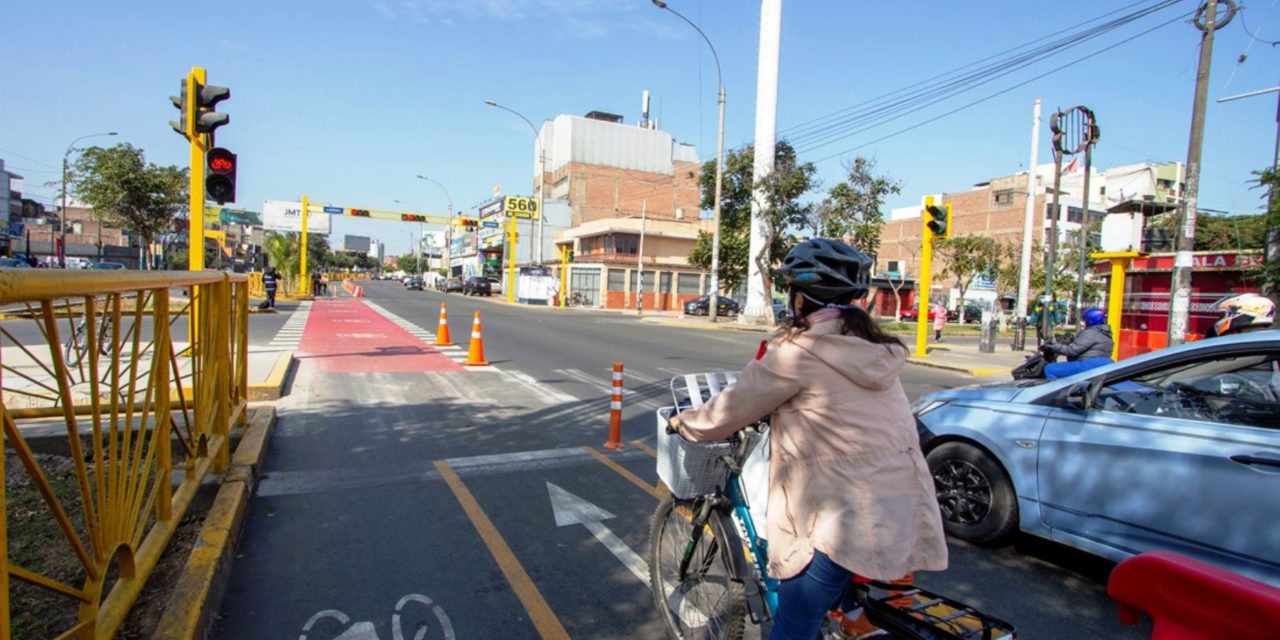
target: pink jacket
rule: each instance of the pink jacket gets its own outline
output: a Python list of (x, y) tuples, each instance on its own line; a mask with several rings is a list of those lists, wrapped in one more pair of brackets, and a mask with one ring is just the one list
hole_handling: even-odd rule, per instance
[(932, 479), (920, 449), (916, 425), (898, 376), (905, 362), (906, 350), (840, 334), (840, 321), (823, 321), (794, 337), (774, 337), (765, 358), (749, 363), (736, 382), (700, 408), (680, 414), (681, 433), (692, 441), (720, 440), (766, 414), (771, 414), (771, 452), (767, 531), (770, 575), (783, 580), (795, 576), (808, 565), (816, 548), (843, 567), (865, 577), (890, 580), (916, 570), (941, 570), (947, 567), (947, 550)]

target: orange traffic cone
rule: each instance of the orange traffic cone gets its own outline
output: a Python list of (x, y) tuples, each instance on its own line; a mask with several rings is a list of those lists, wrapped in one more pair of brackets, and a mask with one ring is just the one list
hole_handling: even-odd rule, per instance
[(475, 311), (469, 347), (468, 358), (464, 364), (468, 366), (487, 366), (489, 363), (485, 360), (481, 321), (481, 315), (479, 311)]
[(447, 319), (447, 305), (442, 302), (439, 317), (435, 346), (452, 346)]

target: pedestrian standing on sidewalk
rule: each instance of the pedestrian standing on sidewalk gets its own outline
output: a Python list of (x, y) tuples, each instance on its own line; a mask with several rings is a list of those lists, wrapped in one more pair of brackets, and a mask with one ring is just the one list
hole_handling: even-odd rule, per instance
[(263, 276), (263, 283), (266, 296), (266, 308), (275, 309), (275, 300), (278, 284), (278, 274), (274, 268), (270, 268)]
[(320, 295), (328, 296), (328, 286), (329, 280), (326, 273), (319, 276), (320, 288)]
[(934, 305), (932, 311), (933, 321), (933, 325), (935, 336), (935, 342), (942, 342), (942, 332), (946, 324), (947, 318), (947, 311), (945, 307), (941, 305)]

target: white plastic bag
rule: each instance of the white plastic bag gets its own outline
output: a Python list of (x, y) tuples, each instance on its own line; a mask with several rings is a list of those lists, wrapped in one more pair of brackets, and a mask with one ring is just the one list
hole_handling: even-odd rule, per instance
[(758, 538), (764, 540), (767, 536), (766, 514), (769, 488), (769, 470), (770, 442), (769, 431), (765, 430), (743, 462), (741, 478), (745, 491), (748, 508)]

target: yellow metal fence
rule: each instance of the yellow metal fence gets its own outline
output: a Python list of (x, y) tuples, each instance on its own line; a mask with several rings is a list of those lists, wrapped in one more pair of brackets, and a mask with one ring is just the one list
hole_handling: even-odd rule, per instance
[[(231, 427), (245, 424), (248, 362), (248, 277), (214, 272), (146, 273), (0, 270), (0, 308), (26, 310), (39, 332), (7, 322), (0, 326), (0, 412), (3, 417), (0, 509), (0, 640), (20, 634), (38, 637), (107, 638), (116, 634), (208, 472), (226, 469)], [(68, 456), (60, 459), (61, 468), (51, 468), (50, 456), (36, 453), (28, 439), (51, 423), (65, 433)], [(182, 315), (194, 306), (199, 314)]]

